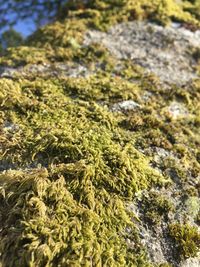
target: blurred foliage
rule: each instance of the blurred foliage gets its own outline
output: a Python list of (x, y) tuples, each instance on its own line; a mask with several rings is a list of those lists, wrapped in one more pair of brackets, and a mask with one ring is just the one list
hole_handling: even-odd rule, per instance
[(62, 7), (67, 1), (68, 0), (30, 0), (26, 1), (22, 0), (8, 0), (6, 1), (0, 1), (0, 27), (6, 28), (8, 25), (11, 26), (15, 25), (17, 21), (31, 18), (37, 26), (41, 25), (42, 24), (50, 19), (52, 19), (55, 15)]
[(21, 20), (25, 21), (31, 19), (37, 28), (42, 25), (52, 20), (56, 13), (60, 10), (62, 5), (67, 1), (65, 0), (30, 0), (26, 1), (22, 0), (9, 0), (7, 1), (0, 1), (0, 30), (1, 28), (0, 37), (0, 53), (6, 49), (4, 48), (11, 47), (15, 47), (22, 44), (23, 38), (21, 34), (15, 31), (12, 27), (17, 24)]
[(18, 32), (12, 28), (9, 29), (5, 31), (1, 34), (0, 43), (0, 54), (3, 54), (6, 48), (11, 47), (16, 47), (23, 44), (24, 39), (22, 35)]

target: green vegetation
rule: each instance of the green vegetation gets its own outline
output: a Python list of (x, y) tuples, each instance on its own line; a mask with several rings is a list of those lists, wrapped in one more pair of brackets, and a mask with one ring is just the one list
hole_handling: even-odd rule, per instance
[(163, 219), (166, 223), (168, 218), (168, 213), (174, 211), (174, 206), (172, 202), (167, 198), (156, 192), (150, 192), (148, 196), (144, 196), (141, 203), (142, 207), (141, 207), (144, 212), (144, 219), (153, 227), (156, 225), (160, 224)]
[[(5, 266), (26, 266), (45, 265), (50, 266), (81, 263), (84, 267), (92, 263), (96, 266), (104, 264), (111, 266), (125, 266), (129, 263), (145, 264), (142, 246), (129, 250), (126, 243), (126, 227), (132, 228), (132, 238), (138, 240), (137, 233), (131, 220), (131, 216), (124, 206), (125, 200), (131, 200), (135, 192), (144, 188), (148, 188), (153, 184), (162, 185), (164, 178), (148, 166), (148, 161), (134, 147), (134, 140), (129, 133), (118, 127), (118, 116), (114, 116), (106, 107), (97, 104), (98, 101), (114, 101), (136, 96), (139, 88), (131, 87), (129, 82), (119, 78), (118, 83), (110, 77), (94, 77), (87, 79), (83, 78), (79, 80), (72, 78), (62, 80), (37, 78), (32, 81), (1, 79), (1, 97), (2, 141), (3, 148), (1, 159), (5, 166), (21, 166), (24, 170), (12, 170), (2, 173), (0, 177), (2, 189), (2, 200), (1, 213), (3, 217), (3, 229), (1, 241), (2, 261)], [(12, 263), (9, 257), (12, 253)]]
[(194, 257), (199, 250), (200, 248), (200, 234), (198, 233), (198, 229), (187, 224), (183, 225), (176, 223), (178, 224), (173, 224), (169, 226), (169, 232), (171, 237), (173, 238), (178, 249), (179, 256), (182, 258)]
[[(113, 266), (148, 267), (153, 266), (149, 261), (145, 248), (140, 239), (138, 227), (134, 220), (137, 216), (127, 209), (127, 203), (137, 200), (137, 195), (143, 190), (171, 186), (173, 180), (178, 180), (182, 187), (187, 186), (190, 178), (196, 179), (200, 171), (199, 157), (200, 105), (200, 80), (195, 80), (186, 88), (171, 87), (167, 91), (160, 86), (158, 78), (152, 75), (145, 75), (141, 68), (128, 61), (118, 61), (103, 47), (97, 44), (82, 47), (83, 36), (87, 29), (94, 27), (103, 30), (118, 22), (147, 18), (165, 24), (174, 19), (189, 22), (199, 26), (199, 21), (174, 1), (129, 1), (115, 1), (115, 7), (112, 1), (95, 1), (87, 5), (80, 1), (70, 1), (59, 15), (60, 21), (42, 28), (32, 35), (24, 46), (9, 48), (0, 61), (2, 66), (20, 67), (48, 63), (50, 72), (46, 75), (30, 73), (26, 78), (22, 72), (10, 78), (0, 78), (0, 146), (0, 190), (1, 194), (0, 219), (0, 261), (3, 267), (48, 266)], [(199, 235), (195, 229), (187, 225), (171, 224), (169, 232), (183, 257), (196, 256), (199, 244)], [(169, 212), (174, 212), (174, 208), (170, 201), (158, 193), (152, 193), (141, 201), (146, 213), (145, 221), (151, 225), (158, 226), (162, 220), (167, 218)], [(77, 78), (55, 75), (53, 71), (57, 62), (82, 64), (87, 67), (90, 75)], [(160, 173), (155, 169), (155, 162), (151, 154), (145, 156), (140, 150), (160, 148), (173, 154), (174, 158), (169, 158), (159, 163)], [(166, 109), (172, 101), (183, 102), (191, 116), (174, 120)], [(112, 112), (113, 105), (124, 100), (133, 100), (141, 106), (137, 109), (118, 112)], [(197, 193), (200, 187), (197, 183), (191, 190), (184, 190), (191, 196)], [(131, 240), (133, 246), (128, 245), (127, 239)], [(196, 220), (198, 216), (194, 204)], [(68, 17), (62, 21), (63, 14)], [(145, 94), (150, 97), (144, 101)]]
[[(170, 23), (172, 20), (185, 22), (194, 27), (199, 27), (199, 20), (191, 13), (185, 10), (186, 3), (182, 4), (178, 3), (174, 0), (158, 0), (154, 1), (142, 0), (138, 1), (134, 0), (124, 1), (125, 0), (115, 1), (109, 0), (101, 1), (97, 0), (93, 1), (76, 1), (72, 0), (66, 4), (62, 1), (58, 1), (62, 7), (57, 15), (57, 21), (41, 28), (36, 31), (25, 43), (28, 47), (20, 47), (16, 49), (10, 49), (7, 51), (6, 58), (1, 58), (0, 60), (1, 64), (10, 65), (21, 65), (33, 62), (34, 63), (43, 62), (49, 62), (73, 60), (78, 60), (87, 58), (87, 54), (84, 53), (81, 48), (82, 40), (84, 32), (89, 28), (95, 28), (101, 30), (106, 30), (113, 25), (120, 22), (125, 22), (137, 19), (148, 19), (165, 25)], [(26, 51), (31, 49), (32, 59), (28, 59)], [(8, 60), (9, 57), (12, 61)], [(23, 4), (23, 1), (19, 1)]]
[[(99, 29), (105, 30), (111, 25), (121, 22), (133, 20), (138, 19), (148, 19), (159, 22), (165, 25), (169, 23), (172, 20), (184, 21), (188, 23), (199, 25), (199, 21), (191, 13), (184, 10), (185, 7), (186, 6), (173, 0), (158, 0), (154, 1), (142, 0), (139, 1), (135, 0), (130, 0), (126, 1), (122, 0), (116, 1), (111, 0), (99, 1), (100, 0), (90, 1), (72, 1), (74, 0), (68, 2), (66, 5), (68, 11), (68, 15), (73, 17), (74, 16), (81, 18), (82, 17), (87, 17), (91, 20), (90, 25)], [(65, 7), (63, 11), (65, 17)]]

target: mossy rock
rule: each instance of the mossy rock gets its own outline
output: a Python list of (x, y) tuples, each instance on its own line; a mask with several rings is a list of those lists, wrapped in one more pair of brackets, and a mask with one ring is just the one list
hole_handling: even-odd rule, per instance
[[(171, 255), (161, 262), (154, 262), (141, 237), (141, 227), (150, 228), (154, 235), (162, 227), (163, 243), (171, 237), (171, 244), (176, 244), (176, 250), (185, 258), (197, 255), (199, 247), (199, 235), (196, 229), (187, 224), (183, 225), (175, 219), (184, 192), (191, 193), (196, 223), (198, 219), (196, 200), (200, 187), (198, 181), (200, 170), (199, 158), (200, 102), (200, 83), (199, 78), (183, 86), (168, 85), (167, 90), (156, 75), (146, 73), (144, 69), (130, 60), (117, 58), (100, 43), (84, 45), (84, 35), (91, 29), (108, 30), (111, 25), (136, 19), (146, 19), (166, 25), (175, 19), (199, 28), (199, 20), (191, 8), (193, 4), (186, 2), (179, 4), (174, 0), (158, 1), (135, 0), (123, 1), (68, 1), (57, 21), (40, 29), (29, 38), (24, 47), (9, 48), (0, 60), (2, 68), (14, 68), (15, 75), (0, 77), (0, 146), (0, 199), (0, 263), (2, 267), (29, 266), (113, 266), (148, 267), (177, 265), (182, 258)], [(65, 66), (84, 66), (88, 71), (87, 75), (63, 75), (55, 65), (61, 63)], [(169, 111), (170, 103), (181, 103), (191, 116), (174, 118)], [(32, 66), (45, 66), (47, 71), (30, 72)], [(133, 212), (128, 207), (128, 203), (136, 203), (138, 210)], [(128, 102), (135, 105), (124, 108)], [(141, 199), (145, 191), (149, 193)], [(167, 254), (168, 248), (162, 247)], [(176, 200), (171, 202), (168, 196)], [(162, 195), (163, 191), (171, 194)], [(162, 225), (167, 225), (167, 231)]]

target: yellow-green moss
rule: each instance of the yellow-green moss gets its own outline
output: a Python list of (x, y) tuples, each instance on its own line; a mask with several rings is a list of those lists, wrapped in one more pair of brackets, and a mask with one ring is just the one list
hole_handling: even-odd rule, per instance
[[(125, 201), (132, 199), (137, 191), (156, 185), (163, 185), (164, 178), (151, 168), (147, 159), (134, 148), (140, 147), (159, 146), (178, 154), (182, 163), (193, 171), (196, 176), (199, 172), (199, 166), (188, 146), (195, 148), (198, 141), (195, 134), (199, 127), (190, 120), (180, 120), (169, 126), (162, 121), (168, 121), (168, 116), (164, 111), (160, 120), (157, 116), (158, 112), (172, 99), (181, 97), (185, 101), (189, 109), (194, 115), (198, 114), (199, 89), (197, 80), (194, 85), (196, 90), (188, 90), (186, 98), (179, 90), (175, 89), (166, 93), (157, 87), (151, 77), (134, 84), (129, 81), (132, 77), (137, 77), (138, 81), (143, 77), (141, 72), (125, 61), (121, 76), (113, 77), (114, 67), (106, 71), (101, 71), (87, 78), (38, 78), (33, 76), (29, 79), (1, 79), (1, 93), (0, 97), (1, 111), (1, 162), (6, 166), (14, 168), (24, 167), (29, 169), (19, 172), (14, 170), (3, 173), (0, 178), (3, 187), (2, 198), (3, 233), (1, 243), (3, 264), (26, 266), (27, 262), (33, 266), (47, 264), (47, 266), (73, 264), (88, 265), (91, 257), (96, 265), (109, 261), (109, 266), (135, 266), (148, 266), (143, 247), (140, 243), (135, 227), (131, 220), (131, 216), (124, 206)], [(167, 201), (158, 195), (152, 197), (144, 206), (149, 208), (150, 216), (154, 219), (153, 223), (159, 223), (172, 208)], [(153, 99), (140, 109), (124, 113), (113, 113), (108, 109), (116, 102), (131, 99), (143, 105), (141, 96), (147, 90), (152, 93)], [(161, 168), (172, 168), (186, 183), (188, 178), (183, 179), (186, 174), (180, 165), (166, 161)], [(72, 229), (67, 218), (72, 217), (81, 228), (76, 234), (80, 239), (67, 234), (61, 229)], [(126, 243), (126, 227), (132, 227), (132, 238), (137, 240), (137, 245), (131, 250)], [(62, 190), (63, 197), (59, 202), (62, 207), (68, 206), (67, 214), (64, 208), (58, 207), (58, 217), (54, 212), (57, 208), (57, 200)], [(51, 192), (55, 191), (57, 185), (59, 193), (54, 199)], [(114, 209), (117, 215), (113, 219), (109, 212)], [(183, 136), (174, 137), (178, 128)], [(17, 241), (13, 250), (13, 234)], [(38, 186), (44, 190), (44, 194), (38, 192)], [(13, 262), (10, 263), (10, 255), (13, 255)], [(83, 220), (87, 226), (82, 228)], [(193, 135), (188, 135), (189, 131), (193, 131)], [(55, 234), (55, 240), (49, 237)], [(40, 213), (41, 220), (37, 221)], [(93, 252), (89, 249), (93, 245)], [(136, 70), (130, 73), (129, 69)]]
[[(71, 1), (66, 5), (66, 9), (68, 12), (68, 14), (64, 9), (61, 17), (65, 17), (66, 13), (72, 17), (89, 18), (89, 26), (95, 27), (102, 30), (108, 29), (108, 27), (116, 23), (128, 21), (136, 19), (149, 19), (158, 21), (164, 25), (168, 24), (172, 20), (176, 20), (183, 21), (194, 24), (199, 25), (198, 17), (197, 19), (191, 13), (184, 10), (186, 4), (177, 3), (177, 1), (171, 0), (158, 0), (154, 1), (142, 0), (139, 1), (135, 0), (130, 0), (126, 1), (122, 0), (116, 1), (109, 0), (103, 1), (96, 0), (91, 2), (90, 1), (83, 4), (83, 1)], [(77, 3), (81, 3), (80, 5)]]
[(109, 0), (103, 1), (96, 0), (85, 3), (82, 1), (68, 1), (65, 8), (64, 7), (61, 14), (56, 18), (61, 20), (44, 27), (36, 31), (33, 35), (29, 37), (26, 43), (28, 47), (10, 48), (6, 53), (6, 57), (0, 58), (0, 63), (6, 65), (21, 65), (29, 63), (42, 63), (58, 61), (75, 60), (80, 60), (80, 58), (87, 58), (86, 54), (82, 51), (82, 43), (84, 34), (87, 30), (94, 27), (101, 30), (106, 30), (113, 25), (120, 22), (124, 22), (137, 19), (149, 19), (166, 25), (173, 20), (183, 21), (196, 27), (200, 26), (199, 18), (196, 18), (192, 11), (187, 12), (185, 9), (194, 7), (195, 9), (196, 4), (192, 5), (187, 3), (182, 4), (178, 3), (174, 0), (159, 0), (153, 1), (143, 0), (113, 1)]
[[(200, 105), (200, 81), (196, 80), (185, 88), (171, 88), (166, 91), (159, 84), (159, 79), (152, 75), (144, 76), (142, 69), (128, 61), (120, 61), (120, 69), (115, 68), (119, 61), (110, 55), (104, 47), (95, 44), (82, 48), (83, 35), (88, 28), (95, 27), (103, 30), (116, 23), (141, 18), (147, 18), (165, 24), (174, 19), (191, 23), (198, 26), (200, 21), (189, 13), (185, 12), (186, 4), (182, 7), (174, 1), (109, 1), (93, 1), (87, 7), (81, 0), (79, 6), (75, 0), (75, 7), (70, 0), (66, 8), (68, 17), (62, 22), (58, 22), (38, 30), (27, 42), (27, 46), (9, 49), (0, 60), (1, 64), (11, 66), (19, 66), (28, 64), (49, 63), (52, 68), (55, 61), (68, 63), (74, 61), (85, 65), (91, 72), (89, 77), (76, 78), (56, 77), (53, 73), (46, 75), (31, 74), (25, 78), (20, 73), (11, 79), (0, 79), (0, 146), (0, 168), (5, 170), (0, 173), (1, 204), (0, 209), (1, 216), (0, 253), (3, 266), (121, 266), (152, 266), (148, 261), (144, 247), (141, 243), (137, 228), (131, 219), (134, 215), (127, 211), (126, 202), (135, 200), (135, 193), (153, 186), (160, 187), (169, 182), (169, 178), (178, 179), (178, 184), (183, 187), (188, 185), (191, 177), (196, 179), (200, 171), (199, 157)], [(170, 227), (170, 233), (183, 257), (193, 256), (197, 253), (199, 238), (196, 229), (173, 223)], [(152, 192), (148, 199), (143, 198), (143, 205), (146, 210), (145, 222), (159, 224), (174, 208), (166, 198)], [(183, 102), (191, 116), (173, 121), (165, 108), (173, 101)], [(168, 158), (156, 165), (152, 153), (148, 157), (137, 150), (154, 149), (156, 146), (170, 152), (175, 158)], [(140, 108), (123, 112), (111, 112), (113, 104), (124, 100), (132, 100), (140, 104)], [(200, 187), (196, 183), (190, 191), (197, 193)], [(131, 239), (135, 245), (130, 248), (125, 239)], [(146, 92), (151, 98), (145, 102), (143, 97)], [(162, 171), (162, 175), (151, 167), (158, 167)]]
[(154, 227), (155, 225), (159, 225), (163, 219), (166, 223), (168, 218), (168, 213), (174, 211), (174, 204), (166, 197), (157, 192), (149, 192), (151, 193), (147, 196), (144, 196), (140, 204), (141, 204), (141, 207), (144, 212), (144, 218), (148, 223), (150, 225)]
[[(1, 205), (1, 213), (3, 213), (4, 227), (1, 236), (1, 256), (3, 266), (82, 266), (90, 266), (91, 262), (95, 266), (127, 266), (130, 262), (132, 266), (147, 266), (142, 258), (142, 250), (140, 255), (139, 251), (128, 250), (125, 241), (125, 228), (128, 226), (132, 228), (133, 239), (137, 240), (137, 235), (129, 218), (125, 211), (123, 203), (115, 193), (111, 196), (107, 190), (98, 188), (93, 179), (92, 167), (83, 162), (78, 162), (74, 164), (62, 165), (51, 167), (48, 171), (45, 169), (37, 169), (30, 171), (12, 171), (2, 174), (0, 178), (1, 185), (4, 185), (4, 194), (5, 200), (1, 199), (5, 205)], [(6, 184), (2, 184), (3, 180)]]
[(195, 257), (199, 251), (200, 247), (200, 235), (197, 228), (186, 224), (184, 225), (176, 223), (169, 226), (169, 232), (170, 236), (174, 239), (175, 243), (178, 248), (178, 252), (176, 256), (182, 258)]
[[(2, 136), (1, 143), (2, 147), (1, 162), (7, 166), (29, 168), (21, 171), (13, 170), (2, 173), (0, 177), (2, 189), (2, 200), (1, 213), (3, 217), (2, 232), (0, 244), (3, 266), (17, 266), (43, 266), (67, 265), (88, 266), (92, 261), (95, 266), (107, 265), (112, 266), (147, 266), (144, 252), (130, 215), (125, 206), (125, 200), (131, 200), (137, 191), (148, 188), (155, 184), (159, 186), (163, 184), (164, 178), (151, 168), (147, 159), (134, 148), (134, 140), (126, 130), (122, 130), (118, 125), (121, 116), (116, 116), (104, 105), (96, 104), (100, 101), (107, 103), (137, 97), (139, 88), (120, 78), (117, 81), (111, 77), (94, 76), (89, 78), (50, 79), (18, 80), (1, 79), (1, 110), (7, 119), (1, 123)], [(138, 240), (136, 248), (130, 249), (126, 243), (126, 227), (132, 227), (132, 239)]]

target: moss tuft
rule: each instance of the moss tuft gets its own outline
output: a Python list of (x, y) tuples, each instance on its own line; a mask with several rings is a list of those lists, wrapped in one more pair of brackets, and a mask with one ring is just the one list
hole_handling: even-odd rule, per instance
[(195, 257), (199, 251), (200, 247), (200, 234), (198, 233), (198, 229), (187, 224), (184, 225), (176, 223), (177, 224), (171, 224), (169, 227), (169, 233), (171, 237), (175, 241), (176, 247), (177, 245), (179, 256), (178, 254), (176, 255), (180, 257), (181, 258)]
[(159, 225), (162, 221), (163, 219), (165, 222), (167, 221), (169, 212), (173, 212), (174, 210), (174, 206), (172, 202), (167, 198), (156, 192), (150, 192), (148, 196), (144, 196), (141, 202), (141, 207), (144, 212), (144, 218), (150, 226)]

